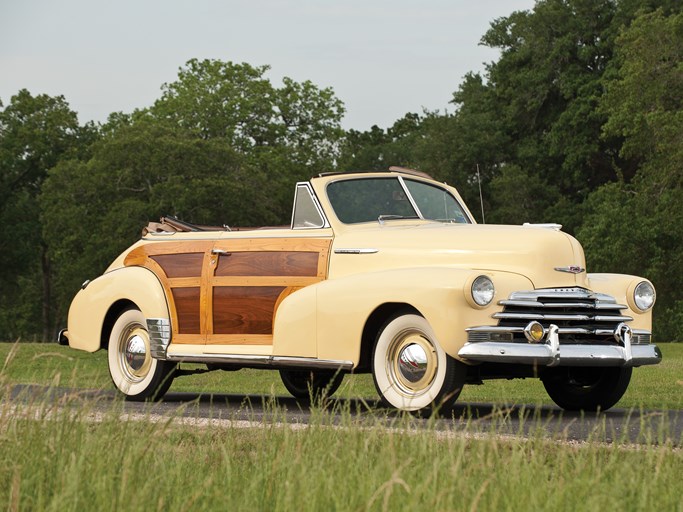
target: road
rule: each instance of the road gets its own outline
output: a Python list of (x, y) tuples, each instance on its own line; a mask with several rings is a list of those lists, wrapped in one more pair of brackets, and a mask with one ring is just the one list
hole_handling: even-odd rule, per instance
[[(445, 434), (456, 433), (529, 437), (539, 435), (551, 439), (574, 442), (592, 441), (611, 442), (617, 441), (630, 444), (654, 444), (671, 443), (680, 447), (683, 440), (683, 411), (635, 411), (615, 408), (603, 413), (570, 413), (553, 406), (519, 406), (505, 407), (479, 403), (457, 403), (453, 409), (445, 410), (435, 419), (410, 418), (407, 423), (402, 415), (392, 410), (382, 408), (378, 402), (331, 398), (325, 404), (325, 421), (333, 426), (351, 423), (369, 427), (379, 424), (388, 427), (432, 428), (437, 432)], [(281, 421), (286, 417), (287, 423), (305, 425), (311, 421), (311, 410), (309, 402), (287, 397), (264, 398), (256, 395), (204, 394), (168, 392), (162, 401), (152, 404), (121, 401), (113, 391), (101, 391), (26, 385), (16, 385), (11, 388), (10, 399), (17, 404), (37, 404), (61, 407), (81, 408), (86, 403), (91, 411), (106, 412), (111, 410), (130, 415), (192, 418), (203, 420), (222, 420), (239, 421), (248, 425)]]

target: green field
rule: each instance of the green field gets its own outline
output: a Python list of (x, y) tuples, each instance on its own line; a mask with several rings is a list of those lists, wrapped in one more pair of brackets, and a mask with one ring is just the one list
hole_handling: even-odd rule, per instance
[[(172, 418), (155, 422), (123, 420), (119, 401), (107, 412), (95, 412), (93, 403), (78, 401), (61, 410), (48, 403), (23, 404), (7, 400), (7, 389), (17, 382), (110, 389), (104, 354), (87, 354), (52, 345), (29, 344), (21, 345), (2, 344), (0, 381), (0, 501), (8, 511), (27, 510), (81, 511), (192, 510), (283, 510), (401, 510), (556, 510), (683, 510), (680, 489), (683, 460), (680, 449), (668, 442), (637, 446), (617, 442), (568, 443), (533, 434), (528, 439), (478, 435), (468, 430), (446, 433), (428, 422), (426, 429), (415, 429), (408, 416), (399, 416), (391, 430), (380, 417), (358, 424), (343, 401), (331, 412), (314, 406), (309, 426), (289, 423), (283, 411), (273, 407), (263, 427), (173, 422)], [(639, 369), (622, 403), (647, 407), (680, 407), (682, 345), (664, 345), (665, 362), (660, 367)], [(275, 372), (237, 371), (182, 378), (174, 383), (173, 390), (285, 395)], [(467, 390), (463, 400), (505, 403), (547, 403), (536, 381), (521, 381), (474, 386)], [(364, 376), (349, 377), (342, 395), (375, 397), (371, 380)]]
[[(113, 389), (107, 370), (106, 352), (102, 351), (92, 354), (53, 344), (38, 344), (24, 343), (14, 344), (0, 343), (0, 362), (6, 361), (2, 377), (8, 382), (44, 384), (94, 389)], [(629, 389), (616, 407), (654, 409), (683, 409), (683, 344), (660, 344), (664, 356), (662, 364), (635, 369)], [(218, 371), (206, 374), (180, 377), (174, 381), (170, 391), (288, 396), (276, 371), (250, 370), (246, 369), (233, 372)], [(490, 381), (481, 386), (466, 386), (459, 400), (463, 402), (479, 402), (510, 405), (515, 404), (552, 404), (539, 380), (535, 379)], [(336, 396), (347, 397), (378, 398), (370, 375), (352, 375), (345, 378), (344, 383)], [(182, 365), (188, 369), (196, 366)]]

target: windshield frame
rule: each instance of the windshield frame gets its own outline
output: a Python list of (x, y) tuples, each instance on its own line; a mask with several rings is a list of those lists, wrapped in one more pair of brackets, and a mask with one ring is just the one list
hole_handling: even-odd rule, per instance
[[(475, 222), (468, 210), (462, 203), (457, 195), (452, 193), (449, 187), (435, 181), (422, 179), (412, 175), (406, 178), (402, 175), (398, 174), (394, 175), (380, 176), (375, 174), (368, 176), (362, 176), (356, 175), (351, 178), (337, 179), (330, 181), (325, 184), (325, 192), (327, 201), (335, 218), (341, 223), (345, 225), (350, 225), (365, 224), (373, 222), (377, 222), (381, 224), (388, 220), (400, 220), (436, 222), (443, 224), (474, 224)], [(367, 180), (374, 179), (398, 180), (399, 184), (416, 216), (414, 217), (392, 218), (391, 215), (384, 216), (380, 215), (377, 219), (355, 222), (346, 222), (342, 221), (337, 212), (328, 190), (329, 186), (342, 182)], [(424, 216), (404, 180), (409, 179), (413, 181), (437, 188), (445, 193), (453, 200), (460, 210), (466, 222), (452, 222), (428, 218)]]

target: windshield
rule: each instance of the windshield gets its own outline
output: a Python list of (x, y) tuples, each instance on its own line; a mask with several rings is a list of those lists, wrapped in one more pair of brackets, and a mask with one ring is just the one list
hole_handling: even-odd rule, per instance
[(446, 189), (420, 181), (395, 177), (385, 178), (366, 178), (336, 181), (327, 185), (327, 194), (335, 213), (341, 222), (348, 224), (396, 219), (424, 219), (444, 222), (463, 223), (469, 222), (463, 210), (456, 200)]

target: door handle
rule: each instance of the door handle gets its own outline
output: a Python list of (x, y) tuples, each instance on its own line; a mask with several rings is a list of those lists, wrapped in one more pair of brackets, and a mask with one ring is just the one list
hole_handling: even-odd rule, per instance
[(212, 249), (211, 253), (215, 255), (230, 256), (231, 254), (231, 253), (225, 250), (219, 249)]

